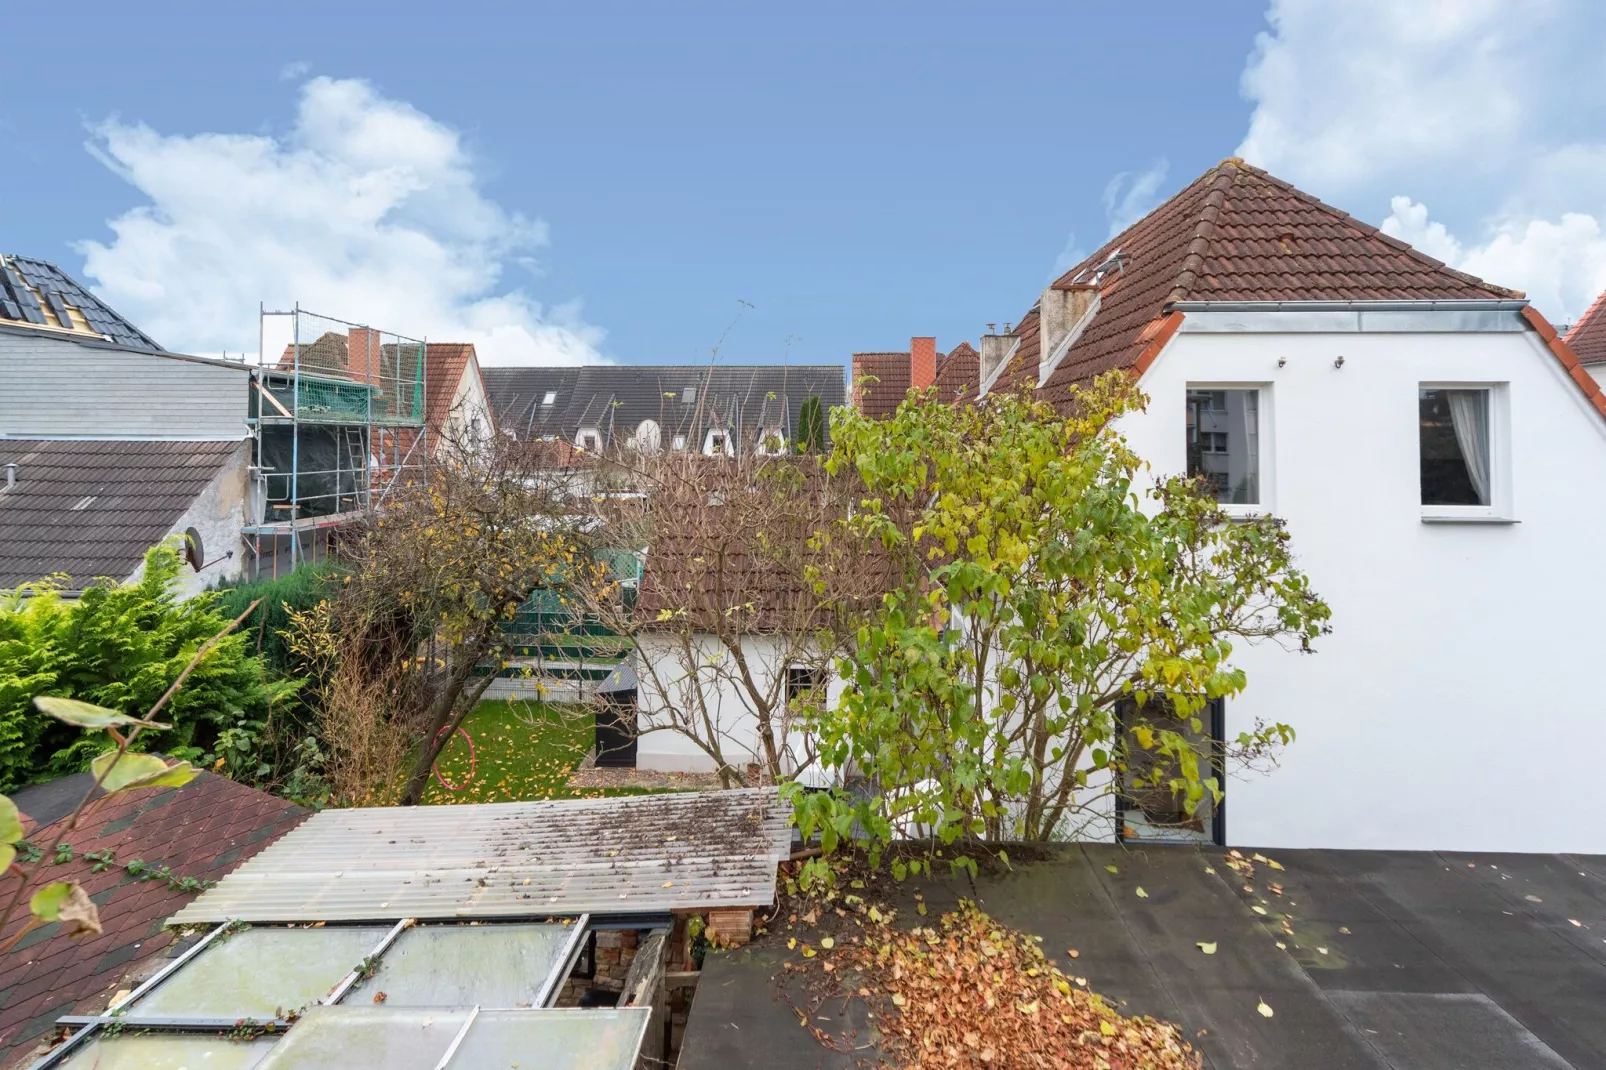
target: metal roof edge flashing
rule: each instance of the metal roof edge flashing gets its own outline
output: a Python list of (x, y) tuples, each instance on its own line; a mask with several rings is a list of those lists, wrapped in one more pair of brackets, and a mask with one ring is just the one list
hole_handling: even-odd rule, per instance
[(1517, 333), (1528, 329), (1522, 313), (1528, 306), (1527, 300), (1493, 299), (1486, 300), (1266, 301), (1175, 301), (1165, 306), (1166, 310), (1183, 313), (1187, 318), (1181, 329), (1188, 333)]

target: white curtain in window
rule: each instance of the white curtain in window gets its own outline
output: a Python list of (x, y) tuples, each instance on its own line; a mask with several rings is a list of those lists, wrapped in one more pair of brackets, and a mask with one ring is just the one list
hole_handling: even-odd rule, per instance
[(1451, 390), (1446, 391), (1454, 432), (1461, 450), (1469, 478), (1481, 504), (1486, 506), (1490, 504), (1490, 446), (1488, 408), (1488, 392), (1483, 390)]

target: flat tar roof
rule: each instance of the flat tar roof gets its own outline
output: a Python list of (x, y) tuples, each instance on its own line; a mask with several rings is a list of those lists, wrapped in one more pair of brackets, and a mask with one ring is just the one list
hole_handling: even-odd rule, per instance
[[(1118, 1003), (1124, 1013), (1150, 1015), (1179, 1023), (1212, 1067), (1345, 1068), (1435, 1070), (1470, 1067), (1595, 1068), (1606, 1064), (1606, 858), (1593, 856), (1267, 850), (1282, 872), (1257, 865), (1249, 893), (1222, 849), (1068, 845), (1049, 849), (1045, 858), (1000, 874), (906, 883), (899, 916), (916, 919), (912, 895), (920, 890), (935, 914), (969, 897), (1000, 921), (1044, 938), (1043, 949), (1063, 968)], [(859, 1050), (833, 1052), (801, 1027), (773, 978), (791, 954), (773, 935), (735, 952), (708, 954), (682, 1046), (682, 1070), (849, 1068), (875, 1054), (873, 1026), (860, 1003), (836, 1009), (834, 1021), (813, 1020)], [(1202, 955), (1198, 941), (1216, 942), (1217, 954)], [(1275, 1010), (1270, 1019), (1256, 1012), (1261, 999)]]

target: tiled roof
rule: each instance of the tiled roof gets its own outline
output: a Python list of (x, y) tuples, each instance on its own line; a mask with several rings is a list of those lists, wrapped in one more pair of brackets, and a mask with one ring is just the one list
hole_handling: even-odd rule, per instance
[(108, 339), (126, 348), (162, 352), (163, 348), (55, 265), (42, 260), (6, 254), (0, 256), (0, 323), (56, 332), (68, 331), (81, 336)]
[[(1121, 233), (1058, 281), (1085, 282), (1104, 265), (1097, 313), (1065, 355), (1042, 391), (1049, 403), (1063, 403), (1071, 386), (1116, 368), (1134, 368), (1153, 335), (1153, 325), (1169, 303), (1184, 300), (1345, 300), (1494, 299), (1521, 296), (1450, 268), (1259, 169), (1228, 158)], [(1004, 390), (1038, 372), (1038, 311), (1035, 305), (1019, 324), (1017, 353), (994, 387)]]
[[(301, 822), (308, 812), (285, 800), (207, 773), (180, 789), (134, 791), (108, 799), (76, 831), (66, 832), (66, 819), (29, 831), (29, 840), (50, 852), (61, 841), (73, 844), (76, 862), (45, 866), (43, 872), (52, 880), (69, 879), (82, 885), (97, 905), (104, 933), (74, 940), (58, 935), (54, 924), (26, 935), (14, 951), (0, 957), (0, 1065), (22, 1064), (28, 1052), (62, 1014), (98, 1011), (132, 969), (170, 946), (174, 935), (163, 928), (163, 922), (192, 899), (158, 878), (141, 881), (127, 873), (126, 862), (142, 858), (152, 870), (166, 864), (175, 876), (217, 880)], [(114, 850), (116, 863), (97, 874), (82, 858), (85, 851)], [(0, 877), (0, 892), (10, 898), (16, 877)], [(23, 922), (18, 917), (1, 936), (8, 940)]]
[(1606, 291), (1602, 291), (1585, 313), (1572, 327), (1565, 336), (1565, 340), (1580, 361), (1586, 364), (1606, 362)]
[(935, 383), (939, 390), (940, 399), (949, 403), (962, 399), (974, 399), (978, 394), (980, 375), (980, 355), (968, 342), (962, 341), (939, 362)]
[[(911, 385), (910, 352), (855, 352), (852, 357), (854, 406), (870, 417), (879, 417), (891, 414), (904, 399)], [(876, 381), (872, 383), (861, 381), (872, 375)]]
[(841, 365), (748, 365), (656, 366), (595, 365), (587, 366), (492, 367), (481, 370), (498, 428), (524, 438), (556, 437), (574, 441), (582, 428), (598, 430), (607, 446), (626, 443), (646, 419), (657, 423), (664, 448), (670, 447), (675, 436), (684, 435), (688, 449), (701, 449), (705, 431), (712, 426), (728, 427), (744, 441), (778, 425), (789, 442), (797, 436), (800, 410), (807, 398), (816, 395), (826, 410), (843, 405), (846, 389)]
[(56, 573), (67, 573), (67, 589), (80, 589), (101, 576), (123, 580), (138, 566), (144, 553), (167, 533), (235, 453), (246, 448), (239, 442), (0, 440), (0, 465), (16, 462), (15, 485), (7, 491), (0, 476), (0, 590)]

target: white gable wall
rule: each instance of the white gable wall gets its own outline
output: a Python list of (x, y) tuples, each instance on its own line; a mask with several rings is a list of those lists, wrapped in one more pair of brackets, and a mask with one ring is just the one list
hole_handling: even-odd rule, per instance
[[(1160, 472), (1185, 469), (1185, 393), (1190, 385), (1268, 385), (1262, 401), (1262, 498), (1288, 523), (1299, 562), (1333, 610), (1333, 631), (1310, 656), (1266, 646), (1237, 652), (1249, 689), (1226, 705), (1228, 739), (1260, 720), (1288, 722), (1299, 733), (1275, 771), (1229, 782), (1226, 809), (1227, 841), (1240, 846), (1606, 852), (1595, 756), (1606, 737), (1603, 701), (1584, 670), (1598, 662), (1598, 622), (1606, 602), (1606, 579), (1587, 550), (1591, 534), (1606, 530), (1606, 424), (1533, 333), (1192, 333), (1189, 320), (1140, 380), (1150, 406), (1120, 421), (1131, 445)], [(1513, 524), (1424, 524), (1419, 494), (1417, 390), (1422, 383), (1506, 383)]]

